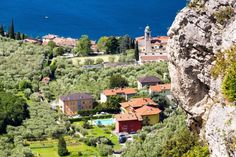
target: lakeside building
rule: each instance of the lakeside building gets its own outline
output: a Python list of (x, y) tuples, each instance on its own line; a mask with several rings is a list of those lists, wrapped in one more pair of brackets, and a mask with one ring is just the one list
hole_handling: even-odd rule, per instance
[(31, 38), (25, 38), (27, 39), (22, 40), (26, 43), (38, 44), (41, 45), (42, 43), (42, 41), (37, 39)]
[(70, 38), (66, 38), (60, 37), (56, 35), (51, 34), (47, 34), (49, 35), (43, 36), (43, 43), (41, 44), (46, 45), (51, 41), (52, 41), (58, 46), (67, 47), (71, 48), (75, 47), (78, 40), (76, 39)]
[(134, 88), (117, 88), (113, 89), (108, 89), (103, 91), (100, 95), (100, 102), (103, 103), (107, 102), (107, 101), (109, 97), (118, 95), (122, 97), (127, 101), (128, 100), (137, 93), (137, 90)]
[(67, 115), (70, 116), (77, 115), (79, 110), (89, 110), (93, 109), (93, 104), (95, 100), (94, 99), (90, 94), (86, 93), (73, 93), (75, 94), (70, 94), (62, 96), (59, 99), (59, 106), (62, 112)]
[[(42, 41), (42, 45), (47, 45), (48, 43), (48, 42), (52, 41), (58, 46), (64, 47), (73, 48), (75, 47), (78, 41), (78, 39), (70, 38), (59, 37), (59, 36), (53, 34), (49, 34), (42, 37), (42, 39), (43, 43)], [(97, 45), (96, 41), (92, 40), (91, 41), (91, 45), (92, 43), (91, 47), (92, 51), (97, 52)]]
[(139, 64), (143, 64), (151, 62), (155, 62), (166, 61), (168, 60), (168, 58), (166, 50), (167, 43), (169, 39), (170, 38), (166, 36), (152, 37), (151, 34), (151, 29), (148, 25), (145, 29), (144, 34), (144, 36), (138, 37), (137, 36), (136, 40), (138, 43), (140, 53), (139, 54)]
[(138, 87), (139, 90), (145, 88), (145, 87), (149, 88), (151, 86), (158, 85), (156, 84), (161, 84), (162, 82), (158, 77), (154, 76), (147, 76), (139, 78), (138, 79), (137, 81)]

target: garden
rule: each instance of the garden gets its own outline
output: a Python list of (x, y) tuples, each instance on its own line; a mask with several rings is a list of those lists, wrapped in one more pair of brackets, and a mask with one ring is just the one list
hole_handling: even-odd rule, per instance
[[(93, 156), (106, 156), (112, 154), (113, 150), (119, 150), (121, 149), (121, 145), (119, 143), (118, 136), (117, 136), (112, 132), (114, 129), (114, 125), (106, 126), (102, 126), (92, 125), (87, 121), (78, 121), (80, 122), (75, 122), (72, 124), (72, 128), (74, 131), (72, 136), (65, 136), (64, 138), (66, 142), (69, 153), (68, 157), (82, 156), (86, 157)], [(48, 157), (50, 154), (50, 157), (58, 157), (58, 140), (56, 139), (48, 138), (48, 139), (41, 141), (35, 141), (31, 142), (29, 141), (28, 143), (32, 151), (36, 157)]]

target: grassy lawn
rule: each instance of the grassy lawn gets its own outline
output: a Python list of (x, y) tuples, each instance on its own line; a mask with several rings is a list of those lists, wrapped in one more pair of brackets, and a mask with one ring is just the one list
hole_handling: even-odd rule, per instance
[[(39, 142), (39, 141), (34, 142), (30, 142), (30, 147), (36, 157), (59, 157), (57, 153), (57, 140), (48, 139), (47, 141), (43, 141)], [(78, 141), (78, 140), (71, 137), (66, 137), (67, 147), (70, 153), (71, 154), (67, 157), (76, 157), (78, 156), (78, 152), (82, 152), (84, 154), (81, 156), (86, 157), (93, 157), (97, 156), (98, 157), (99, 155), (97, 148), (88, 146), (87, 145), (83, 143)]]
[[(113, 129), (112, 131), (110, 126), (104, 127), (93, 126), (93, 128), (91, 129), (87, 129), (88, 133), (87, 137), (88, 136), (92, 136), (96, 137), (103, 136), (111, 140), (114, 145), (114, 149), (117, 150), (121, 148), (121, 145), (119, 143), (118, 137), (112, 133)], [(75, 125), (82, 126), (83, 124), (82, 120), (81, 122), (72, 123)]]
[(72, 63), (75, 65), (77, 65), (79, 59), (80, 60), (80, 64), (84, 64), (84, 61), (87, 59), (94, 59), (92, 60), (96, 61), (96, 59), (101, 58), (105, 61), (103, 62), (109, 62), (109, 57), (114, 57), (115, 58), (115, 62), (118, 62), (119, 58), (119, 55), (102, 55), (98, 56), (94, 56), (82, 57), (76, 57), (72, 58)]
[[(88, 146), (84, 143), (79, 141), (79, 137), (66, 136), (65, 138), (67, 145), (68, 151), (69, 149), (70, 155), (67, 157), (76, 157), (78, 156), (78, 152), (82, 152), (83, 156), (84, 157), (98, 157), (100, 156), (97, 148), (96, 147)], [(57, 147), (58, 141), (54, 139), (49, 139), (45, 141), (43, 141), (29, 142), (31, 150), (32, 150), (35, 156), (36, 157), (59, 157), (57, 153)], [(121, 145), (119, 144), (118, 137), (111, 132), (111, 127), (101, 127), (93, 126), (93, 128), (91, 129), (87, 129), (88, 135), (85, 136), (92, 136), (96, 137), (103, 136), (110, 139), (114, 144), (114, 149), (117, 150), (121, 148)], [(78, 126), (83, 126), (83, 121), (74, 123), (72, 124)]]

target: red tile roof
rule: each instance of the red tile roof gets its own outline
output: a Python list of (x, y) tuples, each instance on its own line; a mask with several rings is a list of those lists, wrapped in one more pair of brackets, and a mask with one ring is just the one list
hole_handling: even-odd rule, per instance
[(118, 121), (130, 121), (137, 120), (142, 121), (142, 120), (141, 116), (137, 115), (134, 113), (127, 113), (123, 114), (119, 114), (115, 115), (115, 119)]
[(155, 115), (161, 113), (161, 110), (159, 108), (148, 106), (144, 106), (140, 108), (135, 110), (135, 113), (138, 115), (142, 116)]
[(154, 92), (161, 92), (166, 90), (170, 90), (171, 88), (171, 84), (159, 84), (161, 85), (150, 86), (150, 90)]
[(132, 108), (136, 108), (141, 107), (145, 105), (150, 105), (157, 106), (157, 104), (150, 98), (134, 98), (129, 101), (124, 103), (120, 103), (123, 108), (132, 107)]
[(115, 89), (108, 89), (103, 91), (103, 94), (107, 96), (111, 96), (119, 94), (126, 94), (124, 95), (132, 94), (136, 94), (137, 93), (136, 89), (132, 88), (119, 88)]

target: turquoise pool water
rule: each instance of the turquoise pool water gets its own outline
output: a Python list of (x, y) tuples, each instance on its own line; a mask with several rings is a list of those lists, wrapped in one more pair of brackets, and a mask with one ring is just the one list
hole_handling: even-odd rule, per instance
[(109, 119), (101, 119), (93, 120), (93, 124), (98, 125), (105, 125), (105, 126), (114, 124), (115, 123), (115, 119), (111, 118)]

